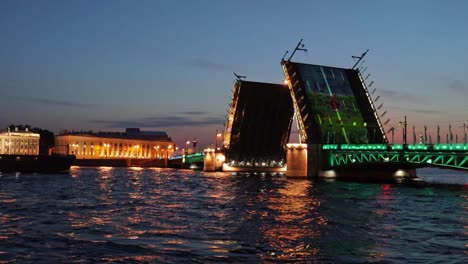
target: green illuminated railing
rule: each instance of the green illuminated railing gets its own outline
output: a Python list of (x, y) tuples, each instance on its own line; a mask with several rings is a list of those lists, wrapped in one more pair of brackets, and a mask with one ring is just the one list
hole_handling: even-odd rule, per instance
[(468, 150), (468, 144), (436, 144), (438, 145), (434, 145), (434, 150)]
[[(384, 150), (403, 150), (405, 145), (401, 144), (355, 144), (325, 144), (321, 146), (323, 150)], [(432, 145), (420, 144), (408, 144), (406, 150), (428, 150), (433, 151), (431, 150), (438, 151), (468, 151), (468, 144), (436, 144)]]
[(204, 153), (202, 152), (198, 153), (188, 154), (185, 156), (185, 162), (188, 163), (194, 163), (203, 162), (204, 160)]
[(388, 145), (377, 144), (347, 145), (338, 145), (329, 144), (321, 146), (328, 154), (330, 168), (357, 163), (387, 162), (410, 163), (416, 163), (428, 166), (437, 166), (468, 170), (468, 144), (440, 144), (432, 145), (416, 144), (408, 145), (405, 150), (402, 144)]

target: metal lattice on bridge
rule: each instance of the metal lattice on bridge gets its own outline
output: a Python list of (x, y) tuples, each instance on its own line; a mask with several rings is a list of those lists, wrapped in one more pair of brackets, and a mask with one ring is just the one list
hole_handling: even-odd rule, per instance
[(329, 169), (358, 163), (367, 163), (371, 164), (384, 162), (397, 163), (403, 164), (408, 163), (416, 164), (420, 167), (426, 167), (433, 166), (450, 168), (468, 170), (468, 144), (437, 144), (433, 145), (415, 144), (405, 146), (401, 144), (390, 145), (382, 144), (345, 144), (341, 145), (333, 144), (326, 144), (322, 146), (324, 153), (327, 153)]

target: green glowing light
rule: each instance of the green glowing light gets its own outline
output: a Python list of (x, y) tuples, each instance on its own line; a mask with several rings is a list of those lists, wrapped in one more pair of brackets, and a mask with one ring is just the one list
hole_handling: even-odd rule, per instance
[(433, 149), (424, 144), (413, 144), (407, 145), (407, 152), (401, 144), (390, 145), (380, 144), (353, 144), (333, 145), (329, 144), (328, 146), (323, 146), (329, 149), (328, 156), (330, 168), (355, 163), (391, 162), (402, 163), (416, 163), (428, 166), (436, 166), (461, 169), (468, 171), (468, 157), (467, 152), (468, 144), (441, 144), (433, 145)]
[(392, 150), (403, 150), (403, 145), (401, 144), (396, 144), (392, 145)]
[(338, 145), (334, 144), (324, 144), (322, 147), (323, 150), (336, 150), (338, 149)]
[(411, 150), (427, 150), (427, 146), (423, 144), (410, 144), (409, 146), (408, 144), (408, 149)]

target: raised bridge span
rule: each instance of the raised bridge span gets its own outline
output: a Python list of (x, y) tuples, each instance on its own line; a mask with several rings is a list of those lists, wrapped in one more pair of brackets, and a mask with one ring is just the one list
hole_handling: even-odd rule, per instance
[[(286, 175), (315, 177), (331, 170), (345, 174), (353, 171), (363, 174), (373, 174), (381, 172), (391, 175), (404, 168), (410, 175), (415, 175), (415, 168), (429, 166), (468, 170), (468, 149), (466, 131), (463, 144), (455, 144), (451, 142), (446, 144), (390, 144), (384, 128), (391, 120), (385, 117), (387, 112), (382, 110), (383, 103), (377, 102), (381, 96), (374, 96), (373, 81), (368, 82), (369, 73), (364, 77), (360, 62), (367, 52), (366, 50), (352, 68), (344, 68), (295, 62), (282, 58), (281, 63), (285, 78), (285, 84), (271, 84), (244, 81), (239, 78), (235, 85), (225, 128), (223, 146), (222, 150), (210, 150), (205, 153), (205, 162), (208, 153), (209, 159), (215, 163), (222, 160), (222, 169), (236, 171), (286, 171)], [(301, 144), (288, 144), (293, 118), (295, 115)], [(292, 54), (303, 47), (301, 41)], [(210, 169), (220, 169), (220, 164), (214, 164)], [(406, 141), (406, 117), (405, 119), (404, 136)]]

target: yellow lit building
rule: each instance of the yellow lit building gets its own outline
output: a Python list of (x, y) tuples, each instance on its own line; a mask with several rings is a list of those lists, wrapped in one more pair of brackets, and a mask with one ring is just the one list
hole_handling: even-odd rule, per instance
[(100, 132), (94, 133), (90, 131), (71, 132), (67, 131), (55, 136), (55, 152), (58, 154), (67, 154), (76, 155), (77, 160), (82, 159), (166, 159), (171, 156), (175, 149), (175, 145), (165, 132), (159, 131), (141, 131), (137, 128), (127, 128), (124, 133), (118, 132)]
[(39, 146), (40, 134), (31, 132), (27, 130), (27, 127), (25, 131), (20, 131), (16, 127), (12, 132), (9, 128), (8, 131), (0, 131), (0, 154), (21, 155), (39, 155)]

